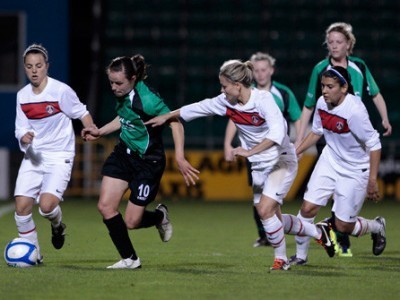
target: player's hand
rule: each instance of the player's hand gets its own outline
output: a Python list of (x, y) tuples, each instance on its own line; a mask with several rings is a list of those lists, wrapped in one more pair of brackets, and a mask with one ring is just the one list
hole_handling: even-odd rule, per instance
[(160, 126), (166, 123), (166, 122), (169, 118), (168, 119), (168, 114), (164, 114), (164, 115), (157, 116), (151, 119), (144, 123), (144, 125), (152, 125), (152, 127), (155, 127)]
[(383, 136), (390, 136), (392, 133), (392, 127), (390, 123), (388, 122), (390, 121), (384, 121), (386, 120), (382, 121), (382, 125), (386, 131), (383, 134)]
[(374, 202), (378, 202), (380, 201), (380, 197), (377, 182), (374, 180), (369, 180), (367, 187), (367, 198), (368, 200), (372, 200)]
[(250, 156), (249, 153), (249, 151), (244, 149), (241, 147), (237, 147), (232, 150), (232, 154), (235, 156), (241, 156), (246, 158)]
[(233, 149), (234, 149), (233, 147), (229, 145), (230, 146), (225, 146), (224, 149), (224, 156), (226, 161), (231, 162), (236, 160), (236, 158), (234, 154), (233, 153)]
[(34, 136), (34, 132), (27, 132), (23, 137), (22, 135), (21, 142), (23, 144), (31, 144), (35, 135)]
[(196, 181), (199, 180), (198, 174), (201, 172), (199, 171), (192, 166), (186, 159), (182, 158), (176, 159), (178, 166), (178, 168), (184, 178), (185, 182), (187, 186), (194, 185), (196, 185)]
[(96, 140), (101, 136), (100, 134), (100, 130), (94, 125), (90, 127), (83, 128), (81, 132), (81, 136), (84, 141), (91, 141)]

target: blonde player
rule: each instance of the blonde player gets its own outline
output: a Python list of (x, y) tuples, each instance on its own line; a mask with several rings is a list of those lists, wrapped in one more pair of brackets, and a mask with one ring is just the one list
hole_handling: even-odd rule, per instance
[(75, 138), (71, 119), (80, 119), (85, 127), (94, 127), (92, 117), (71, 88), (65, 84), (48, 76), (49, 63), (47, 50), (40, 44), (32, 44), (25, 51), (23, 55), (25, 72), (30, 82), (17, 93), (16, 117), (15, 126), (15, 134), (21, 149), (25, 154), (19, 170), (14, 194), (16, 201), (15, 219), (20, 237), (28, 238), (36, 244), (39, 254), (39, 263), (42, 262), (36, 227), (32, 217), (32, 210), (34, 203), (38, 201), (40, 214), (51, 222), (52, 244), (57, 249), (63, 248), (65, 237), (65, 225), (62, 221), (62, 212), (59, 205), (70, 179), (75, 151)]
[(334, 246), (329, 236), (330, 232), (328, 224), (302, 224), (295, 216), (285, 215), (281, 216), (280, 207), (297, 173), (297, 160), (294, 147), (290, 142), (287, 132), (286, 123), (270, 92), (252, 89), (251, 85), (253, 78), (253, 65), (249, 62), (243, 62), (236, 60), (231, 60), (224, 63), (220, 69), (219, 78), (221, 86), (221, 95), (185, 106), (172, 112), (156, 117), (145, 123), (159, 126), (171, 119), (180, 117), (187, 121), (202, 117), (214, 115), (227, 116), (237, 126), (241, 147), (232, 149), (232, 155), (246, 157), (251, 163), (254, 195), (253, 200), (259, 214), (269, 242), (276, 252), (274, 262), (270, 270), (288, 270), (290, 266), (287, 259), (285, 238), (284, 233), (305, 235), (316, 238), (325, 248), (330, 256), (334, 253)]
[[(385, 218), (379, 216), (372, 221), (359, 216), (365, 197), (376, 202), (379, 198), (377, 179), (381, 150), (381, 145), (378, 132), (372, 127), (367, 111), (363, 103), (354, 95), (348, 72), (342, 67), (333, 67), (323, 73), (321, 81), (322, 96), (318, 100), (314, 115), (312, 130), (295, 151), (300, 154), (312, 145), (316, 143), (323, 134), (325, 138), (327, 145), (323, 150), (309, 181), (299, 216), (302, 221), (312, 223), (320, 207), (326, 205), (332, 195), (335, 200), (333, 207), (336, 216), (335, 221), (332, 225), (337, 232), (350, 234), (358, 238), (370, 232), (373, 242), (373, 255), (379, 255), (384, 251), (386, 244)], [(307, 262), (308, 242), (308, 237), (296, 237), (297, 246), (296, 259)]]

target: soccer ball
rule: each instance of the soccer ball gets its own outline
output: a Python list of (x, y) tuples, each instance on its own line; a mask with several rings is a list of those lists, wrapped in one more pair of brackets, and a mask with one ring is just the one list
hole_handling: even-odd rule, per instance
[(37, 264), (38, 254), (37, 248), (34, 243), (27, 239), (23, 238), (15, 238), (7, 244), (4, 253), (4, 258), (6, 262), (9, 266), (23, 268), (29, 267), (33, 266)]

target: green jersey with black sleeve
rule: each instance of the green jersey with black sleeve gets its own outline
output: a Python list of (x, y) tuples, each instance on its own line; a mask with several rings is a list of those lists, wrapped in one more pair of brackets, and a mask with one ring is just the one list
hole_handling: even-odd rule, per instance
[[(363, 93), (365, 92), (372, 97), (376, 95), (380, 92), (379, 88), (371, 73), (366, 64), (362, 59), (348, 55), (347, 60), (347, 70), (350, 76), (351, 80), (354, 90), (356, 96), (363, 98)], [(329, 69), (333, 66), (331, 63), (330, 58), (326, 58), (317, 64), (313, 69), (310, 79), (306, 97), (304, 102), (304, 106), (311, 108), (315, 106), (318, 99), (322, 94), (320, 81), (323, 72)]]
[(142, 157), (146, 155), (163, 155), (164, 151), (162, 139), (162, 127), (145, 126), (144, 123), (154, 117), (160, 115), (170, 112), (170, 110), (158, 94), (146, 85), (143, 81), (139, 81), (131, 92), (124, 97), (117, 98), (116, 110), (119, 117), (120, 118), (121, 128), (120, 138), (131, 151)]
[(270, 90), (272, 94), (275, 101), (282, 112), (284, 116), (287, 121), (294, 122), (300, 119), (301, 114), (301, 110), (297, 100), (294, 94), (289, 87), (273, 80)]

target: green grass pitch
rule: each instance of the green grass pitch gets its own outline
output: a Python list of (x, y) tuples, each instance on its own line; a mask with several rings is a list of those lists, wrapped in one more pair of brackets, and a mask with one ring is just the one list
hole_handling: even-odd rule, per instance
[[(385, 252), (377, 258), (372, 253), (372, 242), (369, 235), (361, 238), (351, 238), (353, 258), (329, 258), (322, 248), (312, 241), (309, 254), (309, 264), (305, 266), (293, 266), (290, 271), (268, 273), (273, 260), (273, 251), (271, 247), (253, 248), (252, 244), (257, 236), (250, 202), (221, 202), (215, 203), (190, 200), (164, 201), (168, 206), (175, 233), (169, 243), (162, 243), (155, 228), (130, 231), (131, 238), (142, 262), (142, 270), (106, 270), (106, 266), (116, 262), (119, 258), (96, 207), (96, 200), (67, 198), (62, 205), (64, 218), (67, 228), (66, 245), (60, 250), (54, 250), (50, 240), (50, 224), (39, 215), (35, 208), (34, 216), (44, 257), (44, 265), (26, 269), (9, 268), (2, 259), (0, 263), (0, 299), (147, 299), (312, 299), (400, 299), (400, 203), (391, 199), (377, 204), (365, 203), (361, 215), (369, 219), (381, 214), (386, 218), (388, 242)], [(8, 241), (17, 236), (13, 211), (0, 215), (0, 250), (2, 253)], [(283, 212), (296, 214), (300, 206), (300, 200), (283, 205)], [(295, 254), (294, 236), (287, 236), (288, 256)], [(329, 215), (329, 209), (322, 209), (317, 220)], [(9, 205), (13, 202), (0, 202), (0, 210)]]

